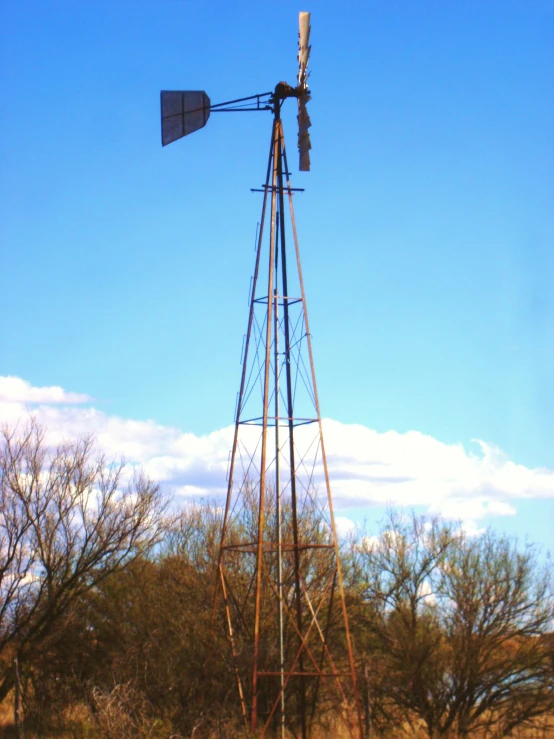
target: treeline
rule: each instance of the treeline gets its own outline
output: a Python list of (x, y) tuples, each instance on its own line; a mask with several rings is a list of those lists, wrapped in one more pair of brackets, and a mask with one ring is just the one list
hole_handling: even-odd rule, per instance
[[(221, 512), (209, 503), (191, 506), (174, 516), (156, 485), (125, 467), (97, 457), (90, 439), (48, 449), (41, 429), (33, 423), (27, 429), (5, 430), (0, 445), (0, 699), (14, 710), (15, 732), (22, 736), (104, 737), (108, 739), (247, 736), (242, 725), (232, 659), (222, 623), (211, 621)], [(391, 512), (378, 535), (353, 538), (342, 545), (346, 593), (358, 671), (358, 685), (368, 737), (504, 737), (543, 723), (554, 709), (554, 603), (550, 568), (532, 545), (523, 546), (491, 532), (468, 538), (459, 526), (442, 520)], [(323, 736), (335, 726), (333, 714), (322, 705), (312, 719), (313, 736)], [(313, 529), (322, 528), (312, 510)]]

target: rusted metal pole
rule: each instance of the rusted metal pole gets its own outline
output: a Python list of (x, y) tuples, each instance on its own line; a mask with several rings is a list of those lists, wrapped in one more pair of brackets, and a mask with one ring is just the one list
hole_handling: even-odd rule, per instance
[[(339, 592), (341, 603), (344, 627), (350, 668), (358, 730), (360, 739), (363, 735), (363, 724), (356, 677), (356, 672), (346, 606), (337, 532), (334, 514), (327, 460), (324, 443), (322, 423), (313, 357), (307, 307), (300, 256), (292, 196), (289, 189), (289, 204), (299, 281), (304, 310), (306, 334), (307, 343), (314, 398), (320, 433), (321, 451), (333, 539), (335, 551)], [(288, 174), (286, 151), (284, 154), (285, 168)], [(287, 185), (290, 189), (290, 183), (287, 177)]]
[(212, 616), (212, 623), (215, 616), (220, 579), (219, 574), (223, 559), (224, 547), (233, 489), (234, 471), (240, 424), (240, 416), (246, 383), (251, 333), (254, 320), (255, 298), (261, 258), (265, 219), (269, 188), (269, 184), (272, 168), (274, 145), (274, 134), (272, 130), (272, 137), (271, 141), (264, 193), (261, 219), (258, 234), (255, 268), (250, 293), (250, 306), (246, 339), (243, 352), (243, 362), (238, 400), (236, 409), (235, 426), (228, 481), (227, 495), (220, 540), (220, 544), (218, 556), (218, 570), (215, 583)]
[[(299, 538), (298, 533), (298, 517), (295, 456), (293, 390), (291, 367), (290, 324), (289, 320), (288, 289), (284, 212), (283, 149), (283, 132), (282, 125), (279, 118), (277, 129), (278, 135), (278, 150), (277, 173), (280, 210), (281, 233), (281, 260), (285, 345), (285, 364), (287, 408), (289, 431), (289, 444), (291, 500), (294, 554), (294, 577), (295, 587), (296, 617), (298, 632), (302, 635), (302, 611)], [(306, 690), (305, 679), (302, 674), (299, 679), (299, 702), (302, 739), (307, 739), (306, 704)], [(299, 654), (299, 673), (304, 671), (303, 652)]]
[(229, 602), (223, 569), (220, 568), (221, 581), (225, 611), (228, 629), (228, 633), (234, 660), (235, 673), (241, 706), (242, 717), (247, 727), (248, 724), (245, 695), (243, 686), (237, 663), (238, 659), (238, 651), (236, 646), (230, 611)]
[[(273, 301), (274, 268), (275, 248), (276, 194), (277, 166), (279, 147), (279, 140), (277, 134), (277, 121), (278, 111), (275, 118), (273, 129), (273, 165), (269, 261), (267, 297), (267, 313), (263, 402), (262, 438), (261, 447), (259, 494), (258, 531), (256, 563), (256, 576), (253, 665), (251, 727), (255, 734), (257, 726), (258, 670), (260, 628), (261, 606), (262, 598), (263, 548), (265, 521), (265, 504), (266, 482), (268, 409), (270, 396), (270, 373)], [(276, 112), (280, 108), (277, 101)]]
[[(324, 634), (322, 638), (322, 645), (320, 661), (320, 669), (323, 673), (324, 660), (326, 655), (326, 648), (328, 640), (328, 635), (333, 605), (337, 574), (335, 569), (333, 576), (333, 580), (329, 602), (327, 618)], [(320, 677), (317, 677), (312, 703), (312, 708), (310, 720), (310, 725), (313, 724), (316, 712), (318, 695), (321, 681)]]
[(237, 649), (232, 624), (228, 599), (224, 579), (223, 569), (225, 550), (225, 541), (233, 491), (234, 471), (240, 424), (240, 415), (246, 383), (249, 349), (252, 326), (254, 319), (255, 298), (260, 266), (264, 228), (268, 197), (270, 177), (272, 176), (272, 167), (274, 148), (274, 137), (272, 133), (266, 177), (266, 185), (263, 200), (262, 212), (258, 234), (254, 274), (252, 280), (250, 295), (250, 306), (246, 339), (243, 351), (243, 362), (240, 387), (237, 403), (234, 435), (228, 479), (228, 488), (220, 540), (217, 570), (212, 611), (212, 629), (214, 628), (217, 609), (217, 603), (220, 584), (222, 589), (228, 636), (231, 644), (232, 653), (235, 658), (235, 671), (243, 718), (247, 723), (247, 710), (245, 693), (240, 675), (236, 666)]
[(274, 376), (275, 442), (275, 494), (276, 528), (277, 568), (277, 583), (278, 611), (277, 615), (279, 647), (280, 707), (280, 727), (281, 739), (285, 739), (286, 714), (284, 682), (285, 678), (284, 673), (285, 660), (284, 645), (283, 594), (282, 527), (280, 457), (280, 436), (279, 432), (280, 418), (280, 405), (279, 401), (280, 389), (279, 331), (279, 250), (278, 246), (279, 238), (279, 231), (277, 228), (277, 234), (275, 254), (274, 318)]

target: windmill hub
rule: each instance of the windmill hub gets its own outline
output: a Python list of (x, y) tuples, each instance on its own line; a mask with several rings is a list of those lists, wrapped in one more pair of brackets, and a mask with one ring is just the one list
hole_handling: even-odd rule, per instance
[(290, 97), (295, 97), (297, 98), (301, 96), (303, 92), (299, 86), (294, 88), (285, 82), (281, 81), (276, 85), (273, 97), (278, 100), (283, 100)]

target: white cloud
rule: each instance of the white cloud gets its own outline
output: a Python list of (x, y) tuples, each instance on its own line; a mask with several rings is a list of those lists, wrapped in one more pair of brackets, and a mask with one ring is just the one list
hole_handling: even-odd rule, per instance
[(335, 516), (335, 522), (337, 533), (339, 537), (346, 537), (354, 532), (356, 528), (356, 523), (351, 519), (345, 516)]
[(364, 536), (361, 541), (359, 545), (360, 548), (367, 553), (374, 552), (379, 547), (380, 541), (380, 537), (375, 535), (369, 536)]
[(422, 600), (425, 604), (431, 606), (436, 604), (436, 596), (433, 590), (433, 588), (429, 580), (425, 580), (420, 586), (419, 590), (418, 595)]
[(0, 403), (16, 403), (37, 404), (41, 403), (56, 404), (80, 404), (88, 402), (92, 399), (84, 394), (68, 392), (57, 386), (43, 387), (34, 387), (24, 380), (14, 376), (0, 376)]
[(464, 533), (469, 537), (477, 536), (484, 533), (487, 527), (480, 527), (474, 519), (464, 519), (462, 522), (462, 528)]
[[(512, 461), (494, 445), (478, 440), (473, 451), (468, 451), (460, 444), (446, 444), (430, 436), (414, 431), (403, 434), (392, 431), (381, 433), (360, 425), (348, 425), (332, 420), (324, 420), (324, 433), (335, 507), (341, 512), (337, 522), (342, 533), (352, 527), (347, 508), (389, 503), (407, 506), (425, 506), (429, 511), (465, 521), (467, 531), (478, 531), (476, 522), (492, 515), (515, 515), (517, 499), (554, 498), (554, 470), (529, 468)], [(90, 400), (87, 395), (67, 392), (61, 388), (35, 388), (20, 378), (0, 378), (0, 421), (15, 422), (28, 416), (30, 402), (33, 416), (48, 428), (48, 437), (52, 444), (87, 433), (95, 433), (100, 449), (110, 457), (124, 456), (130, 464), (140, 464), (152, 478), (170, 487), (178, 495), (199, 497), (203, 495), (224, 493), (233, 428), (228, 427), (200, 436), (154, 422), (120, 418), (82, 404)], [(306, 427), (300, 427), (298, 442), (308, 444)], [(323, 477), (321, 466), (315, 466), (315, 479), (321, 486)]]

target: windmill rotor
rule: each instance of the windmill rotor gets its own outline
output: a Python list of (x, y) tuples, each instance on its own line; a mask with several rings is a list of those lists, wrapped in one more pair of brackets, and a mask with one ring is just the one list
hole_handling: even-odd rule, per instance
[(310, 171), (310, 154), (311, 144), (309, 132), (311, 121), (307, 109), (307, 103), (311, 97), (307, 83), (309, 74), (307, 70), (310, 51), (311, 47), (309, 43), (310, 31), (310, 12), (299, 12), (299, 43), (298, 60), (299, 64), (297, 94), (298, 100), (298, 133), (299, 167), (300, 171)]

